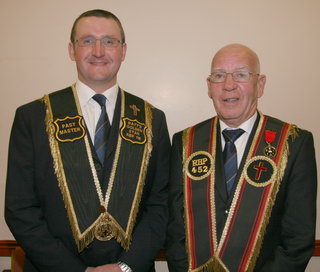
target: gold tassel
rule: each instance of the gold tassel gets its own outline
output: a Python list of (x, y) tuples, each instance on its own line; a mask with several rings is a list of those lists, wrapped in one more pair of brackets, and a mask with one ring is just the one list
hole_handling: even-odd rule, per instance
[(295, 140), (299, 135), (299, 130), (300, 130), (298, 126), (294, 125), (291, 125), (290, 132), (289, 130), (289, 135), (290, 135), (293, 142), (295, 141)]

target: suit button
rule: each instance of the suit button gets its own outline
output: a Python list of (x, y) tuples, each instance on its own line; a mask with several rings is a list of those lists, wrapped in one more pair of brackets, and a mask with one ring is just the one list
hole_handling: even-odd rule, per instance
[(229, 214), (229, 210), (227, 208), (224, 212), (226, 216)]
[(96, 171), (100, 172), (99, 171), (103, 168), (102, 167), (100, 163), (96, 163), (95, 165)]

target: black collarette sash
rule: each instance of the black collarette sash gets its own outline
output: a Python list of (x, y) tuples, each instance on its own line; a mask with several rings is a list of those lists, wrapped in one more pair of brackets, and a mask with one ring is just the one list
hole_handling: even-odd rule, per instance
[(286, 166), (289, 154), (288, 145), (288, 138), (291, 134), (293, 138), (298, 135), (296, 126), (288, 124), (260, 113), (261, 117), (250, 149), (247, 156), (245, 165), (239, 178), (227, 220), (220, 241), (217, 240), (216, 227), (215, 196), (215, 168), (217, 125), (218, 118), (215, 117), (208, 121), (187, 129), (183, 133), (184, 189), (186, 245), (189, 263), (189, 271), (253, 271), (260, 249), (273, 206)]
[(121, 101), (121, 117), (116, 149), (106, 195), (102, 196), (101, 188), (99, 193), (98, 186), (99, 182), (94, 164), (89, 140), (74, 86), (66, 89), (46, 95), (42, 99), (46, 107), (46, 128), (53, 160), (55, 172), (64, 201), (74, 238), (80, 252), (92, 242), (97, 235), (97, 227), (103, 225), (103, 233), (107, 224), (108, 238), (104, 241), (115, 238), (125, 250), (129, 249), (132, 233), (138, 210), (152, 148), (152, 106), (143, 100), (120, 89)]

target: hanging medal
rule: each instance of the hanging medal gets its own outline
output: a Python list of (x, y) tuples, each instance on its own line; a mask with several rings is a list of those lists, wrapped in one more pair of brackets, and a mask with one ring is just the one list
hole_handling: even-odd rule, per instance
[(111, 221), (111, 220), (106, 212), (106, 210), (104, 206), (100, 206), (101, 208), (102, 217), (100, 221), (98, 223), (95, 228), (95, 236), (97, 240), (103, 241), (107, 241), (113, 238), (112, 232)]
[(267, 145), (264, 150), (265, 155), (268, 157), (275, 157), (277, 153), (276, 148), (270, 144), (275, 141), (276, 135), (276, 131), (266, 130), (265, 133), (265, 140), (267, 144)]

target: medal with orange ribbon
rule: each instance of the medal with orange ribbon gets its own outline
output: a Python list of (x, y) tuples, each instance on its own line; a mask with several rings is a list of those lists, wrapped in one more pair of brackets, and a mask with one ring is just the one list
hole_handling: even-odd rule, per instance
[(274, 142), (274, 141), (276, 137), (276, 131), (266, 130), (265, 133), (265, 140), (267, 144), (267, 145), (264, 150), (265, 155), (268, 157), (275, 157), (277, 152), (275, 147), (272, 146), (271, 143)]

